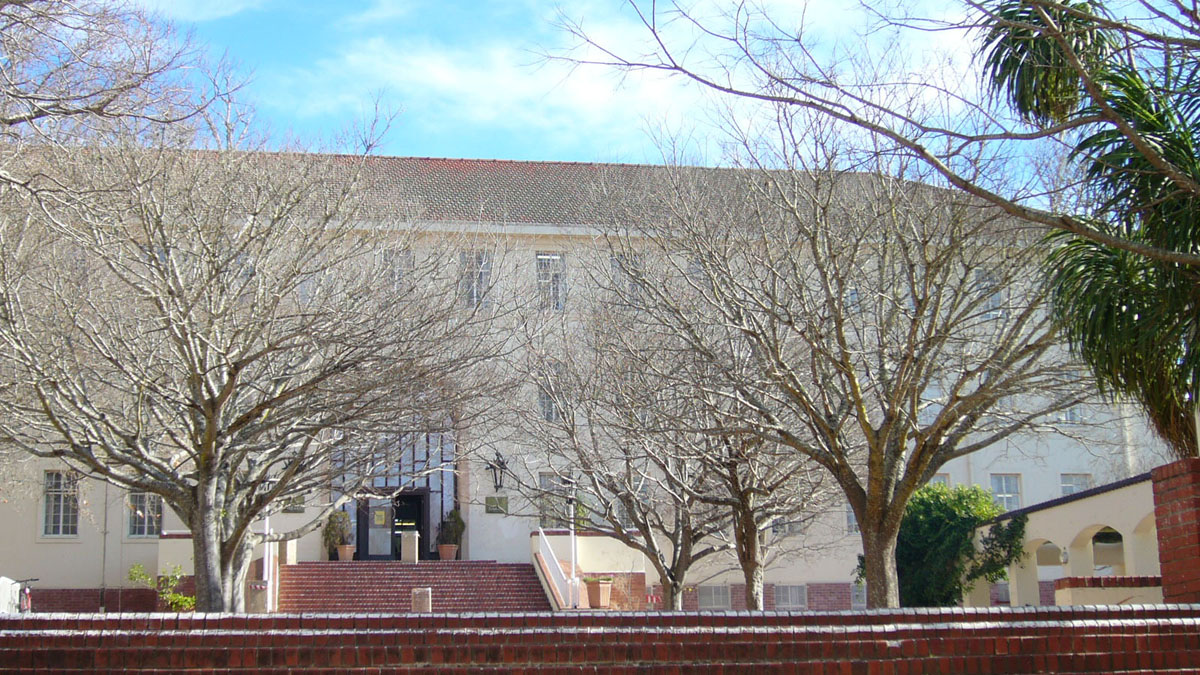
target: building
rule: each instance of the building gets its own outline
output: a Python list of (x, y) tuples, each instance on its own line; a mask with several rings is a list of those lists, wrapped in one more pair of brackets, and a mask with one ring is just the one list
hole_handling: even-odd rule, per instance
[[(614, 217), (611, 200), (625, 197), (651, 219), (663, 216), (642, 198), (668, 183), (661, 167), (435, 159), (369, 158), (366, 199), (373, 212), (386, 213), (397, 204), (429, 233), (482, 232), (503, 243), (503, 260), (480, 248), (461, 251), (464, 301), (484, 304), (488, 287), (534, 295), (542, 310), (570, 311), (570, 289), (580, 289), (585, 279), (571, 277), (578, 251), (594, 251), (598, 235)], [(35, 577), (42, 608), (119, 608), (145, 602), (127, 579), (131, 564), (165, 573), (174, 565), (191, 566), (188, 530), (152, 494), (124, 492), (94, 481), (76, 482), (68, 471), (52, 462), (15, 459), (7, 485), (6, 517), (0, 519), (0, 539), (10, 544), (0, 556), (0, 575), (21, 579)], [(370, 490), (357, 494), (351, 510), (359, 559), (394, 559), (403, 553), (402, 531), (417, 531), (419, 559), (434, 558), (433, 544), (444, 516), (457, 506), (467, 522), (462, 559), (528, 563), (539, 549), (537, 505), (511, 482), (497, 488), (487, 462), (498, 452), (512, 480), (528, 468), (504, 437), (446, 422), (395, 439), (400, 452), (395, 471), (374, 480)], [(1162, 462), (1161, 451), (1131, 412), (1083, 404), (1063, 410), (1050, 431), (1015, 435), (981, 452), (950, 461), (932, 479), (953, 484), (979, 484), (994, 490), (1006, 508), (1014, 509), (1141, 473)], [(851, 581), (860, 546), (853, 512), (835, 501), (796, 541), (791, 554), (769, 562), (766, 574), (767, 608), (847, 609), (865, 604), (863, 591)], [(640, 578), (650, 592), (626, 597), (631, 606), (643, 608), (656, 580), (642, 555), (604, 538), (581, 535), (577, 544), (578, 566), (584, 573)], [(684, 606), (703, 609), (739, 608), (742, 581), (732, 557), (710, 562), (692, 572)], [(261, 524), (275, 531), (301, 524), (313, 511), (313, 505), (287, 504)], [(286, 549), (287, 560), (320, 560), (326, 556), (316, 532)], [(530, 410), (549, 417), (554, 407), (532, 385), (523, 389)], [(568, 536), (554, 531), (547, 542), (561, 560), (569, 559)], [(727, 170), (704, 170), (720, 182), (734, 175)], [(1002, 319), (1003, 303), (984, 309)], [(403, 227), (403, 223), (373, 222), (369, 227)], [(312, 503), (327, 501), (330, 493), (312, 494)], [(537, 484), (538, 476), (523, 473), (524, 483)]]

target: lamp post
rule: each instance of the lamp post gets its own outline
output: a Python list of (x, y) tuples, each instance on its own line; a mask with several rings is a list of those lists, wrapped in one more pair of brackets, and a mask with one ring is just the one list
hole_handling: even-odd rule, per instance
[(575, 507), (576, 500), (575, 487), (575, 481), (570, 478), (562, 478), (562, 484), (568, 491), (566, 500), (567, 504), (571, 554), (570, 559), (571, 576), (570, 581), (570, 602), (573, 609), (577, 609), (579, 605), (579, 592), (576, 572), (577, 562), (577, 549)]
[(499, 492), (503, 487), (503, 481), (505, 472), (507, 469), (507, 464), (505, 460), (498, 450), (496, 450), (494, 458), (487, 462), (487, 468), (492, 474), (494, 487), (494, 491)]

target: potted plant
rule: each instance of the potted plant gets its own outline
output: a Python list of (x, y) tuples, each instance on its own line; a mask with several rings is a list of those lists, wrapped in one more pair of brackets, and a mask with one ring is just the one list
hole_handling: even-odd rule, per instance
[(601, 609), (606, 609), (610, 606), (611, 598), (612, 577), (584, 577), (583, 581), (587, 587), (589, 607)]
[(352, 533), (349, 513), (342, 511), (335, 511), (329, 515), (322, 533), (322, 540), (332, 559), (336, 549), (337, 559), (342, 561), (353, 560), (355, 546), (352, 542)]
[(456, 558), (461, 539), (465, 528), (465, 524), (458, 509), (456, 508), (448, 512), (439, 527), (438, 540), (439, 560), (452, 560)]

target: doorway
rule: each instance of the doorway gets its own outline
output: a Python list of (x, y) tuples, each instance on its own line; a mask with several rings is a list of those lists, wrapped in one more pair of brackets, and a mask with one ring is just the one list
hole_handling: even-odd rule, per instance
[(422, 560), (432, 559), (430, 548), (432, 542), (430, 538), (429, 507), (430, 495), (428, 489), (403, 490), (388, 498), (368, 498), (358, 500), (357, 558), (364, 560), (401, 560), (401, 532), (416, 530), (419, 534), (418, 557)]

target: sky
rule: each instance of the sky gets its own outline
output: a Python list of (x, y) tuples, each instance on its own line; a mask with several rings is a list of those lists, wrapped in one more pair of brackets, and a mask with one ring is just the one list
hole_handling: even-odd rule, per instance
[[(179, 25), (215, 56), (225, 55), (251, 78), (242, 96), (256, 107), (258, 118), (281, 137), (291, 133), (319, 148), (352, 125), (370, 117), (376, 101), (396, 116), (377, 154), (409, 156), (656, 163), (663, 159), (655, 140), (663, 131), (702, 137), (712, 132), (712, 97), (680, 78), (646, 73), (624, 74), (600, 67), (573, 67), (543, 58), (577, 44), (557, 25), (561, 16), (580, 22), (602, 42), (635, 53), (646, 48), (636, 16), (622, 0), (435, 0), (138, 0), (142, 5)], [(762, 0), (776, 16), (792, 19), (804, 15), (806, 23), (830, 33), (845, 27), (846, 19), (830, 12), (828, 0), (811, 0), (824, 14), (804, 9), (804, 0)]]

